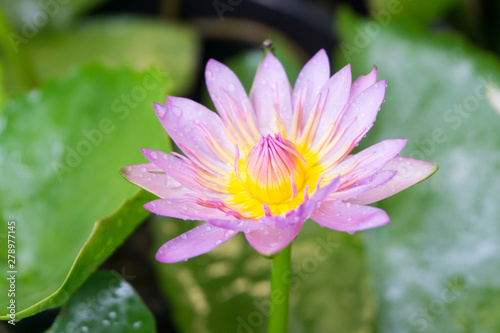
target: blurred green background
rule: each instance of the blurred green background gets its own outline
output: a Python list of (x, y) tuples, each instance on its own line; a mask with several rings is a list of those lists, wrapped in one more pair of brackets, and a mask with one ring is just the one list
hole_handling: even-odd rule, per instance
[[(119, 166), (145, 163), (139, 148), (175, 150), (154, 114), (153, 102), (163, 103), (167, 95), (186, 96), (213, 108), (204, 84), (203, 72), (207, 59), (214, 58), (230, 66), (249, 90), (262, 53), (262, 42), (269, 38), (293, 85), (302, 65), (321, 48), (328, 52), (334, 71), (351, 62), (354, 77), (368, 73), (376, 64), (379, 78), (387, 81), (386, 97), (376, 122), (359, 148), (384, 139), (405, 138), (410, 140), (401, 155), (439, 163), (440, 169), (432, 178), (378, 204), (392, 219), (386, 227), (349, 235), (306, 223), (293, 246), (289, 332), (403, 333), (424, 332), (500, 332), (500, 2), (481, 0), (361, 0), (357, 1), (241, 0), (185, 1), (51, 0), (0, 0), (0, 244), (0, 332), (182, 332), (265, 332), (269, 289), (270, 261), (257, 254), (242, 237), (236, 237), (209, 253), (182, 263), (160, 264), (153, 259), (158, 246), (198, 224), (149, 215), (142, 205), (155, 197), (126, 182), (119, 173)], [(15, 286), (16, 326), (8, 324), (10, 277), (11, 263), (17, 272)], [(15, 236), (15, 263), (8, 262), (8, 232)]]

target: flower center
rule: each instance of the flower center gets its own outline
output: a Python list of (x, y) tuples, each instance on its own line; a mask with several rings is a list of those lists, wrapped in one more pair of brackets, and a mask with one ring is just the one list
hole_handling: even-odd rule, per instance
[(246, 161), (246, 181), (247, 191), (256, 199), (263, 203), (274, 204), (281, 203), (294, 198), (297, 194), (297, 189), (301, 189), (305, 181), (307, 163), (303, 156), (298, 152), (296, 146), (288, 140), (284, 139), (278, 134), (273, 137), (270, 135), (261, 137), (258, 143), (249, 151)]

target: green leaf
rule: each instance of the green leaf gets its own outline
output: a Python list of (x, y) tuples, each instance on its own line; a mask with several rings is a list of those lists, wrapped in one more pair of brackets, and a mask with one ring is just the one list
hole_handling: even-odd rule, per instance
[[(63, 30), (52, 30), (41, 33), (19, 45), (32, 60), (36, 72), (42, 80), (66, 75), (71, 68), (94, 62), (99, 62), (113, 68), (118, 68), (124, 65), (131, 65), (136, 69), (142, 71), (152, 66), (157, 67), (169, 77), (169, 88), (172, 94), (178, 95), (185, 94), (194, 82), (199, 52), (199, 40), (194, 31), (184, 26), (166, 22), (143, 18), (125, 17), (121, 18), (102, 18), (90, 20)], [(6, 75), (10, 93), (19, 90), (19, 81), (11, 67), (6, 67)]]
[[(379, 206), (387, 211), (392, 221), (388, 226), (368, 232), (367, 253), (374, 276), (379, 305), (379, 331), (387, 332), (500, 332), (500, 286), (498, 278), (500, 233), (498, 198), (500, 194), (500, 113), (489, 105), (488, 87), (500, 87), (500, 62), (489, 54), (473, 48), (466, 41), (450, 33), (437, 34), (415, 33), (395, 24), (384, 29), (365, 47), (348, 55), (357, 75), (368, 72), (374, 64), (378, 66), (378, 78), (387, 80), (386, 102), (382, 107), (374, 127), (368, 135), (366, 144), (389, 138), (408, 138), (409, 142), (401, 155), (440, 163), (440, 170), (425, 182), (381, 202)], [(357, 19), (346, 11), (339, 16), (342, 44), (355, 46), (354, 26), (364, 30), (371, 21)], [(343, 62), (340, 57), (347, 55), (339, 51), (339, 65)]]
[(400, 23), (411, 24), (417, 26), (424, 26), (439, 18), (455, 6), (456, 6), (461, 2), (458, 0), (443, 0), (439, 1), (429, 0), (421, 0), (417, 1), (409, 0), (367, 0), (369, 11), (374, 20), (369, 26), (363, 26), (373, 30), (374, 25), (380, 25), (385, 26), (394, 20)]
[[(120, 166), (142, 163), (143, 158), (139, 148), (146, 147), (164, 150), (169, 148), (163, 129), (155, 116), (152, 101), (163, 102), (165, 93), (165, 77), (155, 71), (139, 74), (129, 69), (111, 70), (98, 66), (91, 66), (75, 72), (67, 78), (53, 82), (6, 103), (0, 128), (0, 169), (3, 179), (0, 185), (0, 237), (7, 238), (7, 221), (15, 220), (16, 271), (16, 299), (17, 320), (45, 309), (62, 305), (68, 297), (122, 242), (148, 214), (141, 205), (153, 199), (153, 195), (142, 192), (118, 206), (138, 189), (123, 179), (119, 173)], [(6, 291), (7, 253), (6, 246), (2, 245), (0, 268), (1, 272), (0, 288)], [(7, 294), (1, 293), (0, 301), (2, 320), (8, 301)]]
[(108, 271), (98, 271), (89, 278), (70, 298), (64, 306), (50, 329), (45, 333), (88, 332), (97, 333), (110, 331), (126, 333), (131, 332), (151, 333), (156, 332), (155, 327), (154, 317), (131, 286), (116, 273)]
[(8, 17), (10, 23), (21, 36), (29, 39), (32, 33), (37, 33), (49, 26), (60, 26), (67, 25), (73, 21), (76, 17), (90, 10), (98, 5), (110, 1), (108, 0), (47, 0), (43, 1), (31, 0), (18, 0), (14, 1), (8, 0), (0, 0), (0, 6)]
[[(208, 253), (181, 263), (170, 264), (156, 263), (160, 282), (164, 292), (173, 305), (173, 317), (181, 332), (266, 332), (271, 261), (261, 256), (250, 246), (241, 234)], [(291, 290), (291, 307), (289, 333), (322, 332), (361, 332), (370, 327), (375, 313), (374, 303), (364, 261), (360, 234), (355, 236), (323, 229), (309, 220), (304, 226), (292, 247), (292, 264), (293, 274), (290, 278)], [(257, 67), (262, 58), (262, 51), (249, 51), (225, 62), (238, 76), (246, 88), (250, 88)], [(194, 227), (196, 223), (169, 219), (156, 218), (153, 226), (156, 248), (160, 247), (163, 243)], [(287, 71), (290, 81), (294, 83), (302, 64), (288, 46), (278, 38), (272, 38), (277, 55)]]

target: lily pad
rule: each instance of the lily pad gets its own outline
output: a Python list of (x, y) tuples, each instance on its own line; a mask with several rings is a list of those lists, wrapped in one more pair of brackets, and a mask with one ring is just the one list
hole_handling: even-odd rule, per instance
[[(45, 309), (63, 304), (69, 296), (123, 241), (148, 214), (141, 205), (153, 199), (153, 195), (142, 192), (123, 202), (137, 191), (136, 187), (123, 180), (119, 173), (120, 166), (142, 161), (140, 147), (169, 148), (168, 140), (154, 114), (152, 101), (162, 102), (165, 97), (165, 76), (153, 70), (148, 73), (137, 73), (131, 69), (111, 70), (95, 65), (76, 71), (68, 77), (51, 83), (6, 102), (0, 124), (0, 166), (3, 179), (0, 185), (0, 210), (1, 222), (0, 237), (7, 239), (7, 221), (15, 221), (15, 269), (7, 269), (7, 250), (2, 251), (0, 288), (7, 291), (6, 271), (17, 270), (15, 297), (17, 320)], [(0, 295), (1, 319), (6, 319), (7, 292)]]
[[(368, 138), (368, 143), (390, 138), (409, 138), (409, 143), (401, 155), (438, 162), (441, 169), (427, 181), (381, 202), (379, 206), (388, 212), (391, 222), (388, 226), (367, 232), (366, 251), (375, 280), (377, 298), (380, 302), (378, 310), (378, 329), (385, 332), (500, 332), (500, 282), (498, 271), (500, 264), (500, 205), (500, 113), (489, 104), (492, 97), (490, 87), (500, 87), (500, 61), (489, 54), (474, 48), (463, 39), (451, 33), (433, 34), (408, 30), (393, 23), (371, 39), (368, 45), (349, 55), (354, 71), (365, 74), (375, 63), (380, 78), (387, 80), (386, 101)], [(342, 44), (356, 46), (354, 26), (365, 30), (372, 22), (354, 17), (350, 12), (345, 11), (339, 16)], [(339, 52), (339, 66), (345, 53)]]
[(45, 333), (88, 332), (96, 333), (113, 331), (126, 333), (130, 332), (151, 333), (156, 332), (154, 317), (131, 286), (116, 273), (108, 271), (98, 271), (89, 278), (70, 298), (64, 306), (50, 329)]

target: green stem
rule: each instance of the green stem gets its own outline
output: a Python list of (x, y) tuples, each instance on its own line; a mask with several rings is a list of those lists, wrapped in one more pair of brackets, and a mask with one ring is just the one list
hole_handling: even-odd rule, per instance
[(2, 8), (0, 8), (0, 46), (4, 53), (8, 61), (12, 64), (24, 87), (28, 89), (35, 88), (38, 84), (38, 80), (31, 62), (27, 54), (19, 45), (29, 42), (29, 39), (20, 36), (13, 32), (5, 16)]
[(268, 333), (286, 333), (287, 331), (289, 300), (290, 278), (291, 254), (291, 243), (272, 259), (271, 286), (268, 327)]

